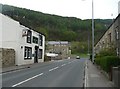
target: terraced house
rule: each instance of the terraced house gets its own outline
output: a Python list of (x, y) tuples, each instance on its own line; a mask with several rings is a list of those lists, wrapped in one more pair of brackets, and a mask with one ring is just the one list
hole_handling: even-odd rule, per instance
[(0, 43), (3, 43), (1, 44), (0, 45), (0, 47), (4, 48), (13, 49), (15, 50), (15, 65), (22, 65), (36, 63), (45, 61), (44, 60), (44, 53), (45, 41), (45, 37), (44, 35), (33, 30), (29, 28), (24, 26), (17, 21), (14, 20), (9, 17), (2, 14), (0, 14), (0, 16), (2, 20), (2, 29), (0, 29), (0, 31), (2, 34), (2, 36), (0, 36)]
[(106, 48), (110, 48), (113, 47), (116, 51), (116, 55), (120, 57), (120, 13), (117, 17), (109, 27), (105, 34), (103, 36), (96, 45), (95, 48), (95, 53), (97, 54), (98, 53), (102, 50)]

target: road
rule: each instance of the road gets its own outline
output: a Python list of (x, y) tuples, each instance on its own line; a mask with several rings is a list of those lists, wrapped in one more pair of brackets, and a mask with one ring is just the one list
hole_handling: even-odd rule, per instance
[(6, 73), (2, 75), (3, 79), (2, 82), (3, 80), (3, 87), (83, 87), (84, 79), (84, 73), (85, 59), (64, 59), (66, 60), (54, 61), (48, 62), (46, 63), (36, 64), (36, 66), (31, 66), (30, 68), (22, 70)]

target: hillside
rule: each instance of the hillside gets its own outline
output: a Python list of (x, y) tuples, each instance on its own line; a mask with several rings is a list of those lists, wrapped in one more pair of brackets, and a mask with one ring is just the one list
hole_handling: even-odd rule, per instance
[[(44, 34), (45, 34), (46, 38), (46, 40), (59, 40), (73, 41), (79, 41), (85, 43), (87, 46), (87, 42), (88, 36), (91, 41), (91, 19), (86, 20), (82, 20), (74, 17), (65, 17), (54, 15), (47, 14), (40, 12), (35, 11), (23, 8), (20, 8), (7, 5), (2, 5), (1, 3), (2, 7), (2, 13), (9, 16), (14, 19), (18, 21), (22, 24), (26, 26)], [(105, 20), (99, 19), (95, 19), (95, 43), (97, 42), (107, 29), (107, 27), (111, 24), (112, 20), (108, 19), (103, 19)]]

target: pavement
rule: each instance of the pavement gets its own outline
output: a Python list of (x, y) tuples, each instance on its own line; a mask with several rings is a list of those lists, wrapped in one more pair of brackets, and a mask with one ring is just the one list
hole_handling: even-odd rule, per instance
[(53, 61), (46, 61), (48, 62), (40, 63), (42, 62), (38, 63), (30, 64), (15, 66), (14, 64), (14, 66), (6, 67), (2, 68), (2, 71), (0, 71), (0, 74), (10, 72), (15, 71), (19, 70), (18, 71), (23, 69), (27, 69), (32, 67), (43, 66), (50, 63), (51, 62)]
[(89, 60), (87, 60), (86, 63), (86, 69), (85, 67), (86, 71), (86, 76), (85, 80), (86, 82), (85, 86), (88, 87), (104, 87), (108, 88), (109, 87), (111, 89), (110, 87), (113, 87), (113, 83), (102, 73), (100, 69), (99, 70), (95, 64), (94, 64)]

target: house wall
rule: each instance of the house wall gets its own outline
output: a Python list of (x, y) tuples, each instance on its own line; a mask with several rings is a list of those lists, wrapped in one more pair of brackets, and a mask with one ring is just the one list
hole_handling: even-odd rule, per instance
[(2, 48), (2, 16), (0, 14), (0, 48)]
[(20, 24), (16, 21), (15, 21), (12, 19), (8, 17), (1, 14), (0, 14), (2, 17), (2, 30), (1, 28), (2, 32), (2, 42), (1, 42), (2, 44), (2, 48), (5, 48), (14, 49), (16, 53), (15, 56), (16, 54), (15, 59), (16, 59), (15, 62), (16, 66), (18, 63), (18, 59), (17, 61), (18, 53), (18, 48), (17, 50), (18, 46), (17, 48), (18, 44), (18, 39), (17, 41), (18, 37), (17, 39), (18, 35), (18, 32), (16, 32), (20, 30), (19, 25)]
[[(111, 25), (103, 36), (97, 44), (96, 43), (95, 50), (96, 55), (97, 54), (102, 50), (106, 48), (110, 48), (113, 47), (116, 51), (116, 55), (120, 57), (120, 15), (118, 15), (118, 16)], [(117, 35), (118, 35), (118, 39), (117, 40)], [(118, 49), (118, 53), (117, 51)], [(118, 31), (118, 34), (117, 33)]]
[[(63, 59), (68, 58), (69, 54), (69, 44), (63, 44), (61, 41), (60, 45), (59, 42), (54, 43), (53, 44), (49, 44), (49, 43), (48, 41), (47, 47), (47, 51), (45, 52), (51, 53), (49, 52), (55, 53), (59, 55), (59, 57)], [(59, 43), (57, 44), (55, 43)]]

